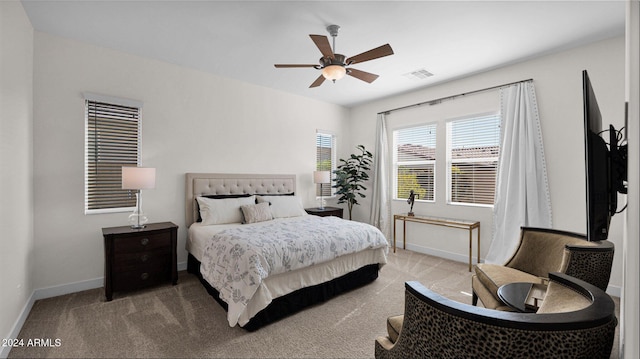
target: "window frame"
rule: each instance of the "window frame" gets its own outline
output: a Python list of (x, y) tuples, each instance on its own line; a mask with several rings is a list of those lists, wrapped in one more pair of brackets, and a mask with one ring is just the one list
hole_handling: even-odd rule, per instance
[[(413, 124), (396, 128), (392, 130), (392, 162), (393, 172), (392, 176), (393, 184), (393, 200), (407, 200), (407, 198), (398, 198), (398, 172), (400, 166), (415, 165), (421, 166), (422, 165), (432, 165), (433, 171), (433, 176), (432, 180), (433, 184), (433, 199), (426, 199), (418, 197), (414, 200), (416, 201), (428, 203), (435, 203), (437, 199), (437, 141), (438, 143), (437, 134), (439, 125), (438, 122), (426, 122), (428, 123)], [(434, 160), (410, 161), (398, 161), (398, 154), (397, 135), (398, 131), (417, 128), (421, 128), (423, 127), (428, 128), (433, 126), (435, 140), (434, 151)]]
[(319, 194), (321, 186), (314, 183), (315, 187), (315, 195), (316, 199), (325, 198), (334, 198), (336, 190), (333, 186), (335, 178), (335, 174), (334, 172), (337, 168), (337, 138), (336, 134), (331, 131), (317, 129), (315, 139), (316, 137), (316, 161), (315, 170), (321, 170), (320, 168), (321, 156), (318, 151), (319, 147), (319, 143), (318, 136), (330, 137), (331, 145), (331, 157), (330, 159), (331, 163), (330, 176), (331, 182), (322, 186), (323, 190), (326, 191), (326, 187), (329, 185), (330, 195)]
[[(94, 140), (90, 138), (90, 120), (90, 103), (101, 103), (110, 106), (116, 106), (133, 108), (137, 108), (137, 133), (135, 163), (129, 161), (123, 164), (141, 167), (142, 122), (142, 111), (143, 103), (138, 101), (86, 92), (83, 93), (84, 101), (84, 118), (85, 132), (84, 139), (85, 145), (84, 152), (84, 211), (85, 215), (112, 213), (129, 212), (136, 208), (135, 193), (129, 190), (121, 190), (127, 193), (128, 198), (126, 201), (132, 204), (129, 206), (107, 207), (101, 208), (90, 208), (91, 202), (90, 187), (90, 164), (93, 160), (90, 158), (93, 156), (90, 150), (91, 145)], [(125, 202), (121, 196), (119, 200)], [(93, 142), (93, 146), (97, 145)]]
[[(446, 200), (447, 205), (493, 208), (495, 203), (495, 186), (497, 179), (500, 152), (501, 148), (501, 141), (502, 121), (500, 112), (489, 112), (476, 114), (450, 119), (446, 121)], [(481, 119), (483, 118), (493, 118), (497, 119), (499, 131), (498, 136), (498, 154), (494, 157), (484, 157), (472, 158), (452, 159), (452, 123), (459, 121)], [(453, 190), (452, 167), (453, 163), (485, 163), (487, 162), (495, 162), (495, 180), (493, 185), (494, 189), (494, 199), (492, 204), (468, 202), (452, 201)]]

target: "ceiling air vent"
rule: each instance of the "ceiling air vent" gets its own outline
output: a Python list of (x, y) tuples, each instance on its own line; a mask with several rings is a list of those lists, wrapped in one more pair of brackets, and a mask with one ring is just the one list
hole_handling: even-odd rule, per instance
[(422, 80), (427, 78), (433, 76), (433, 74), (425, 69), (421, 69), (415, 70), (414, 71), (404, 74), (404, 76), (410, 79), (418, 80)]

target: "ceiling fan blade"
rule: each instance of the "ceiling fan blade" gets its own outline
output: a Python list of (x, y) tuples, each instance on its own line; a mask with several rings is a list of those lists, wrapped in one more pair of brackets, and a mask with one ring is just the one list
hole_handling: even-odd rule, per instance
[(381, 46), (354, 56), (347, 59), (346, 64), (349, 65), (357, 63), (361, 63), (367, 61), (394, 54), (393, 50), (389, 44), (386, 44)]
[(310, 86), (309, 88), (312, 88), (320, 86), (324, 81), (325, 79), (326, 78), (322, 75), (320, 75)]
[(334, 58), (334, 55), (327, 37), (322, 35), (309, 35), (320, 51), (324, 57)]
[(351, 68), (347, 69), (347, 74), (351, 76), (366, 82), (371, 83), (376, 80), (379, 76), (379, 75), (374, 74), (359, 70)]
[(311, 67), (312, 68), (317, 66), (319, 65), (309, 64), (275, 64), (274, 66), (277, 68), (307, 68)]

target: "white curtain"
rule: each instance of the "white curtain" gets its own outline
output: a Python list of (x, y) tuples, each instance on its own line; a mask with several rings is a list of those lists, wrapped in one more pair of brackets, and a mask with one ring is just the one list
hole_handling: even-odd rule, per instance
[(495, 195), (493, 239), (484, 262), (501, 264), (510, 258), (518, 247), (521, 226), (550, 228), (552, 224), (551, 207), (542, 139), (534, 86), (531, 81), (510, 86), (501, 90), (502, 136)]
[(390, 205), (388, 180), (389, 176), (388, 169), (388, 145), (385, 114), (378, 114), (377, 120), (376, 137), (376, 142), (374, 154), (373, 190), (371, 204), (370, 223), (380, 229), (387, 239), (391, 238), (390, 233), (391, 210)]

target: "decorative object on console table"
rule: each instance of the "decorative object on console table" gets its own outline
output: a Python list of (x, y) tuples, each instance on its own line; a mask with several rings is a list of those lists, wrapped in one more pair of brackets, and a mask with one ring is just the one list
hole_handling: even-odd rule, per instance
[(415, 214), (413, 212), (413, 208), (416, 196), (417, 197), (419, 198), (419, 195), (415, 193), (413, 189), (409, 191), (411, 192), (410, 193), (409, 196), (407, 200), (407, 203), (410, 204), (410, 209), (408, 213), (408, 216), (415, 216)]
[(129, 167), (122, 167), (122, 189), (137, 190), (136, 195), (136, 207), (133, 213), (129, 217), (129, 221), (131, 224), (131, 228), (136, 229), (144, 228), (146, 223), (148, 222), (148, 218), (142, 212), (141, 208), (140, 189), (151, 189), (155, 188), (155, 168)]
[(343, 218), (343, 210), (342, 208), (334, 207), (325, 207), (323, 208), (306, 208), (305, 210), (308, 214), (313, 215), (324, 217), (327, 216), (335, 216), (341, 218)]
[(324, 209), (323, 190), (323, 184), (326, 184), (331, 182), (331, 180), (330, 171), (314, 171), (314, 183), (316, 184), (320, 184), (320, 204), (318, 208), (318, 209), (322, 210)]
[(170, 281), (173, 285), (177, 285), (177, 232), (178, 226), (171, 222), (149, 224), (143, 229), (134, 229), (129, 226), (111, 227), (102, 229), (104, 239), (105, 257), (105, 295), (107, 301), (112, 301), (113, 291), (132, 290)]

